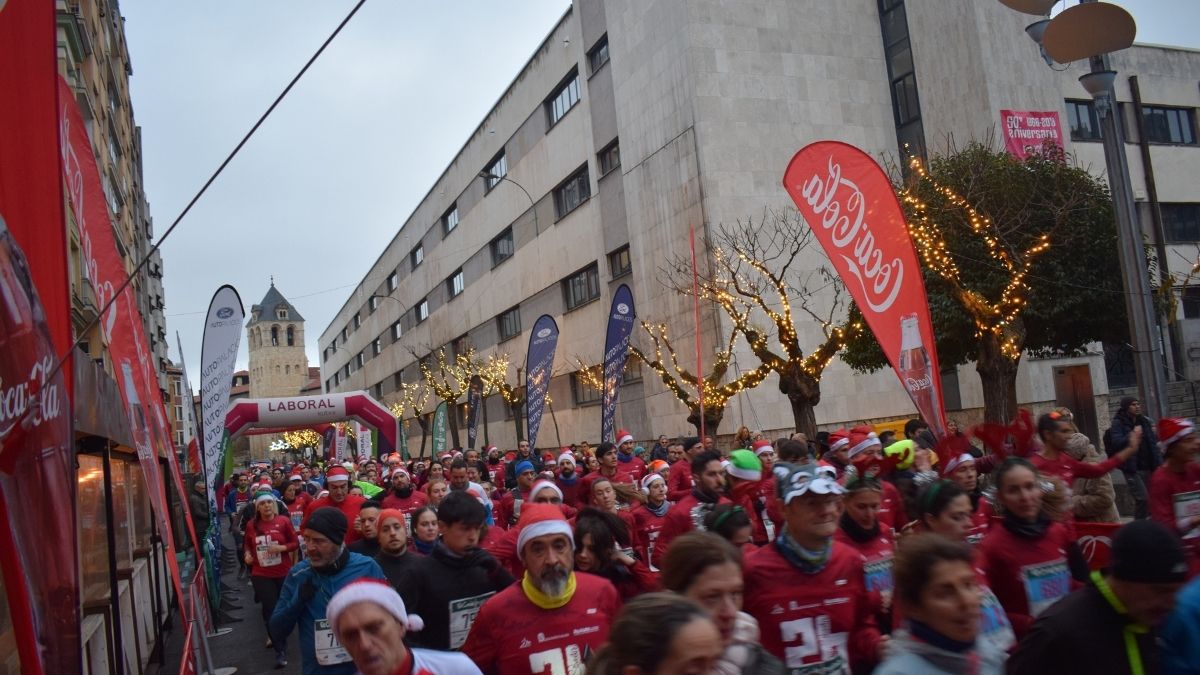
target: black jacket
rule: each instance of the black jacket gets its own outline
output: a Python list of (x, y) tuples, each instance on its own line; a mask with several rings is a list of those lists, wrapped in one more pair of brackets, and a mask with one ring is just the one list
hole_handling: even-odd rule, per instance
[(515, 579), (496, 559), (482, 549), (473, 549), (467, 555), (459, 556), (451, 552), (439, 541), (429, 556), (421, 559), (404, 581), (400, 593), (409, 612), (420, 615), (426, 624), (423, 630), (409, 634), (413, 646), (440, 650), (457, 649), (465, 641), (467, 632), (484, 600), (512, 584)]
[(410, 550), (399, 556), (394, 556), (381, 551), (375, 556), (375, 560), (380, 566), (390, 585), (400, 594), (407, 608), (414, 606), (415, 599), (404, 594), (411, 588), (411, 584), (408, 580), (420, 564), (423, 556)]
[(1122, 471), (1154, 471), (1162, 462), (1157, 446), (1158, 440), (1152, 423), (1146, 416), (1139, 416), (1135, 419), (1126, 412), (1119, 412), (1114, 417), (1109, 430), (1104, 433), (1103, 444), (1107, 455), (1111, 456), (1124, 449), (1128, 443), (1128, 439), (1134, 428), (1140, 426), (1143, 431), (1141, 443), (1136, 454), (1122, 465)]
[[(1124, 629), (1130, 622), (1127, 617), (1118, 614), (1093, 584), (1089, 583), (1045, 610), (1038, 618), (1007, 661), (1007, 672), (1011, 675), (1115, 675), (1132, 674), (1129, 656), (1126, 652)], [(1155, 675), (1161, 672), (1156, 631), (1135, 634), (1145, 675)]]

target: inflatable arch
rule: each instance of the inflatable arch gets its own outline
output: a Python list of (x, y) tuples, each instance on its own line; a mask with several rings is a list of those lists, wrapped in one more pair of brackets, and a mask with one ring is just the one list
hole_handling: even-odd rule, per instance
[(225, 423), (226, 438), (232, 440), (243, 434), (252, 433), (251, 429), (263, 427), (277, 429), (306, 427), (352, 419), (376, 429), (379, 436), (379, 443), (375, 450), (377, 458), (396, 452), (399, 446), (399, 423), (390, 410), (363, 391), (310, 396), (252, 399), (241, 399), (232, 404), (227, 413)]

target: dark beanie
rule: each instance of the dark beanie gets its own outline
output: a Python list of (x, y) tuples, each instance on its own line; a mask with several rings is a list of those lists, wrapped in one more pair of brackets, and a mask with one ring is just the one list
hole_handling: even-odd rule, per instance
[(689, 450), (698, 444), (701, 443), (701, 439), (697, 437), (685, 437), (681, 443), (685, 452)]
[(309, 517), (305, 527), (314, 530), (323, 535), (336, 545), (342, 545), (348, 528), (348, 522), (346, 516), (338, 509), (326, 506), (315, 510)]
[(1131, 396), (1125, 396), (1121, 398), (1119, 404), (1119, 412), (1127, 412), (1130, 405), (1139, 400), (1137, 397)]
[(1164, 583), (1183, 582), (1187, 580), (1188, 566), (1182, 546), (1176, 535), (1160, 523), (1150, 520), (1135, 520), (1121, 527), (1113, 538), (1111, 553), (1111, 572), (1113, 577), (1122, 581), (1144, 583)]

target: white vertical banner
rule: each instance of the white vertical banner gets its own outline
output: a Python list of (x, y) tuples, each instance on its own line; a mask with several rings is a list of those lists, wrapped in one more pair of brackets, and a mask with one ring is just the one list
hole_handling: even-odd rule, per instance
[(335, 457), (337, 462), (342, 462), (346, 461), (347, 457), (348, 444), (347, 439), (347, 429), (345, 423), (338, 423), (336, 426), (335, 449)]
[(201, 395), (202, 417), (202, 454), (211, 510), (216, 513), (215, 492), (217, 476), (221, 470), (224, 426), (235, 364), (240, 344), (244, 312), (240, 297), (232, 286), (223, 285), (214, 294), (206, 318), (202, 347)]
[(363, 461), (369, 459), (373, 456), (373, 431), (371, 427), (355, 421), (354, 426), (356, 435), (357, 451), (358, 460)]

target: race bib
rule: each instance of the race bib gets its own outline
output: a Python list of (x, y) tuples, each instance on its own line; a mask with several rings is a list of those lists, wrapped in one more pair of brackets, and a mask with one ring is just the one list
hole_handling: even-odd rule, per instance
[(1021, 568), (1021, 574), (1025, 587), (1029, 608), (1029, 614), (1035, 617), (1070, 592), (1070, 576), (1068, 567), (1064, 559), (1057, 560)]
[(295, 530), (299, 531), (302, 520), (304, 515), (303, 511), (298, 511), (289, 513), (293, 527)]
[(337, 640), (327, 620), (322, 619), (314, 622), (314, 638), (316, 661), (323, 666), (334, 665), (351, 662), (351, 657), (345, 649)]
[(411, 513), (403, 513), (405, 529), (411, 539), (412, 535), (412, 517)]
[(1006, 653), (1016, 641), (1015, 634), (1004, 610), (998, 599), (989, 587), (981, 587), (981, 613), (979, 638), (992, 644), (1000, 653)]
[(513, 511), (512, 515), (510, 519), (511, 524), (515, 524), (519, 521), (521, 509), (522, 500), (518, 499), (514, 499), (513, 506)]
[(892, 559), (890, 556), (882, 559), (864, 563), (864, 582), (867, 592), (888, 592), (893, 590)]
[(271, 537), (265, 535), (256, 537), (256, 549), (259, 566), (264, 567), (269, 567), (281, 564), (282, 560), (280, 553), (270, 553), (270, 548), (274, 543)]
[(652, 555), (655, 543), (659, 535), (659, 531), (648, 532), (648, 541), (645, 560), (651, 571), (656, 572), (660, 571), (652, 562)]
[(762, 520), (765, 527), (768, 542), (774, 542), (776, 538), (775, 533), (775, 525), (772, 519), (764, 513)]
[(450, 649), (459, 649), (465, 642), (471, 627), (481, 607), (495, 592), (491, 592), (480, 595), (449, 601), (450, 643)]
[(833, 633), (831, 629), (832, 621), (828, 615), (815, 616), (781, 622), (780, 627), (781, 637), (785, 647), (785, 664), (790, 675), (849, 675), (848, 646), (848, 632)]
[[(1200, 514), (1200, 491), (1191, 491), (1193, 492), (1177, 493), (1172, 495), (1174, 514), (1176, 522), (1192, 518)], [(1200, 537), (1200, 528), (1194, 528), (1183, 534), (1183, 538), (1188, 539)]]

